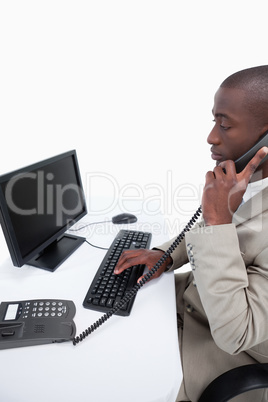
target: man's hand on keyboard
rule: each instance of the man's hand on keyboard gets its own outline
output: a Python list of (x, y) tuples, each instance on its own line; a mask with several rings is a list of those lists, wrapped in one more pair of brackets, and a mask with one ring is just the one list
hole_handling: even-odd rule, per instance
[[(149, 270), (153, 268), (154, 266), (159, 260), (163, 255), (163, 251), (158, 250), (139, 249), (135, 250), (130, 250), (124, 251), (119, 259), (118, 263), (115, 268), (114, 273), (119, 274), (128, 268), (137, 265), (146, 265)], [(171, 258), (169, 257), (152, 277), (152, 279), (159, 277), (165, 270), (167, 266), (171, 263)], [(137, 281), (138, 282), (146, 275), (142, 275)]]

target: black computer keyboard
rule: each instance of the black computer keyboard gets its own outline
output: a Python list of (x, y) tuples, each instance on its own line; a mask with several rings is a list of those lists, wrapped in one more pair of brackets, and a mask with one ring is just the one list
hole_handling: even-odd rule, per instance
[[(105, 256), (92, 282), (84, 300), (83, 305), (86, 308), (99, 311), (106, 313), (116, 307), (127, 292), (137, 283), (137, 279), (143, 274), (144, 269), (144, 265), (139, 265), (129, 268), (118, 275), (114, 275), (114, 269), (120, 256), (124, 250), (128, 250), (140, 248), (149, 248), (152, 236), (151, 233), (129, 230), (121, 230), (116, 236)], [(114, 314), (124, 316), (128, 316), (130, 313), (134, 302), (135, 296), (122, 307)]]

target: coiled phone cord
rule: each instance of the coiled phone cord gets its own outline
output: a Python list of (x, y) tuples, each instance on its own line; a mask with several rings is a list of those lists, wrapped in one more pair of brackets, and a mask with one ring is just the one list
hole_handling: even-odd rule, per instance
[(190, 230), (195, 223), (202, 212), (201, 205), (190, 220), (186, 225), (181, 233), (177, 237), (168, 249), (150, 271), (137, 283), (134, 286), (122, 299), (116, 307), (112, 308), (109, 312), (105, 313), (102, 317), (84, 331), (78, 336), (73, 339), (73, 344), (74, 346), (85, 339), (89, 335), (95, 330), (99, 327), (105, 322), (129, 301), (138, 291), (143, 285), (151, 279), (151, 278), (158, 270), (172, 253), (185, 236), (186, 232)]

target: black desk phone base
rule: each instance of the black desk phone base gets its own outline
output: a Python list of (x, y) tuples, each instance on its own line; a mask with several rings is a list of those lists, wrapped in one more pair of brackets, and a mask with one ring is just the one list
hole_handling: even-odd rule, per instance
[(37, 345), (59, 342), (69, 341), (74, 338), (76, 330), (73, 320), (76, 310), (74, 303), (68, 300), (55, 300), (49, 299), (41, 300), (36, 300), (2, 302), (0, 305), (0, 349), (16, 348), (17, 347)]

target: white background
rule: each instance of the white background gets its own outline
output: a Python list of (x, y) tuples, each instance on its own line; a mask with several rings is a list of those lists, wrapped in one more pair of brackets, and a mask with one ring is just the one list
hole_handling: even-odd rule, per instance
[[(194, 0), (190, 1), (126, 0), (72, 0), (0, 0), (0, 136), (1, 142), (0, 175), (13, 170), (72, 149), (76, 148), (89, 209), (89, 216), (93, 222), (98, 214), (108, 218), (115, 208), (137, 213), (154, 214), (164, 213), (163, 237), (175, 235), (200, 204), (205, 172), (214, 166), (206, 139), (213, 125), (211, 112), (214, 93), (225, 78), (234, 72), (252, 66), (267, 64), (267, 0)], [(0, 233), (0, 263), (9, 254), (3, 237)], [(140, 200), (140, 210), (133, 211), (128, 197)], [(105, 196), (111, 201), (92, 204), (91, 199)], [(5, 278), (5, 262), (1, 267)], [(36, 270), (36, 275), (46, 274)], [(73, 263), (71, 257), (66, 264)]]
[[(199, 205), (205, 173), (214, 166), (206, 139), (213, 124), (211, 111), (215, 91), (227, 76), (241, 69), (267, 63), (267, 24), (266, 1), (174, 1), (115, 1), (22, 0), (16, 1), (0, 1), (0, 122), (1, 144), (0, 174), (4, 173), (72, 149), (76, 148), (90, 213), (109, 217), (109, 202), (103, 210), (90, 202), (91, 196), (106, 196), (114, 200), (132, 198), (147, 200), (147, 204), (140, 202), (140, 209), (151, 214), (163, 211), (170, 234), (186, 222)], [(132, 212), (130, 203), (123, 202), (119, 209)], [(153, 208), (150, 202), (153, 198), (158, 206)]]

